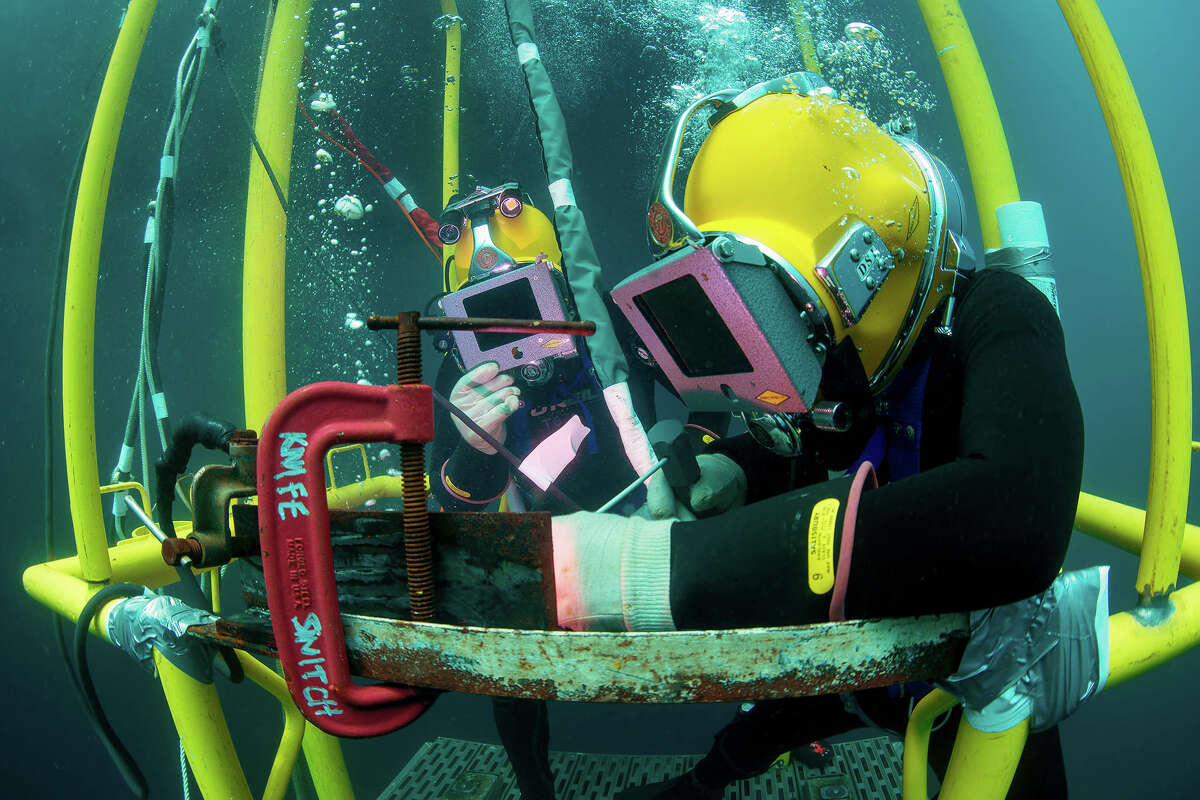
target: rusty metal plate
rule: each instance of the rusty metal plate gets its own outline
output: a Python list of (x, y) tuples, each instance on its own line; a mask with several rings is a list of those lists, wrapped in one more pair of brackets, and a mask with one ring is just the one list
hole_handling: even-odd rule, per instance
[[(481, 694), (588, 702), (674, 703), (726, 701), (833, 693), (945, 676), (956, 668), (967, 633), (967, 615), (955, 614), (914, 618), (833, 623), (791, 627), (657, 633), (585, 633), (450, 626), (349, 615), (342, 616), (351, 668), (363, 677), (411, 685)], [(231, 645), (242, 643), (269, 655), (273, 647), (261, 647), (270, 638), (253, 629), (264, 621), (226, 620), (190, 631)]]
[[(549, 513), (542, 512), (508, 513), (430, 513), (430, 530), (435, 546), (436, 622), (543, 629), (556, 627), (556, 615)], [(382, 510), (362, 511), (330, 510), (330, 534), (340, 610), (345, 614), (410, 619), (402, 517), (399, 512)], [(248, 607), (263, 608), (267, 605), (262, 573), (248, 568), (242, 572), (243, 597)], [(239, 536), (253, 536), (257, 529), (257, 506), (234, 506), (234, 522)]]

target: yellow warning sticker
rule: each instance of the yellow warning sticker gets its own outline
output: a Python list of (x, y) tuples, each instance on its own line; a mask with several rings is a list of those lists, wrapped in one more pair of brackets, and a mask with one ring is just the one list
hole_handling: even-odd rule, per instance
[(758, 395), (755, 399), (773, 405), (778, 405), (787, 400), (789, 396), (777, 392), (773, 390), (766, 390)]
[(472, 496), (469, 492), (456, 486), (449, 477), (443, 474), (443, 481), (447, 488), (455, 495), (464, 499), (468, 499)]
[(834, 562), (834, 548), (837, 517), (840, 504), (838, 498), (827, 498), (817, 502), (810, 515), (808, 534), (808, 583), (810, 591), (819, 595), (831, 592), (835, 581)]

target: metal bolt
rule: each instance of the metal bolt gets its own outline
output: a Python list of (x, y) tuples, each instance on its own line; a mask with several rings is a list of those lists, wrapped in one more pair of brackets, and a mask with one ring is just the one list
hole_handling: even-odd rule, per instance
[(864, 284), (868, 289), (872, 289), (876, 288), (876, 281), (874, 277), (869, 275), (864, 280)]
[(185, 557), (194, 562), (200, 561), (202, 556), (202, 547), (196, 539), (175, 537), (164, 540), (161, 545), (161, 553), (164, 560), (169, 566), (179, 566)]
[(860, 251), (856, 248), (851, 248), (849, 252), (849, 256), (852, 261), (858, 261), (860, 258)]
[(873, 242), (874, 237), (872, 232), (868, 230), (862, 233), (862, 239), (864, 243), (869, 244)]
[(730, 240), (726, 238), (720, 238), (714, 244), (713, 251), (718, 258), (722, 260), (726, 260), (731, 259), (734, 255), (735, 250), (734, 243)]

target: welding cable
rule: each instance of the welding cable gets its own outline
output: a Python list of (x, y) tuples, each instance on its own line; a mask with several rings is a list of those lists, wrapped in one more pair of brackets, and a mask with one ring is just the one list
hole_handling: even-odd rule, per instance
[(225, 78), (229, 89), (234, 99), (234, 103), (260, 162), (264, 169), (273, 187), (285, 217), (289, 214), (288, 201), (274, 171), (270, 165), (255, 133), (253, 125), (248, 114), (242, 104), (234, 84), (222, 56), (223, 44), (218, 38), (214, 29), (213, 48), (219, 68)]
[[(219, 0), (206, 0), (198, 21), (198, 26), (177, 66), (170, 115), (161, 151), (154, 199), (150, 204), (143, 241), (143, 260), (146, 276), (142, 302), (137, 371), (118, 462), (111, 473), (113, 482), (131, 481), (135, 454), (140, 454), (141, 482), (148, 488), (150, 462), (145, 423), (147, 405), (152, 409), (160, 447), (165, 449), (169, 431), (168, 403), (159, 378), (158, 351), (163, 316), (168, 259), (173, 232), (176, 176), (182, 139), (191, 117), (215, 27), (215, 13)], [(113, 496), (114, 529), (119, 540), (126, 537), (123, 517), (126, 509), (120, 492)]]
[(428, 212), (419, 207), (409, 191), (386, 165), (382, 164), (370, 149), (365, 146), (357, 136), (348, 122), (335, 108), (329, 111), (360, 163), (382, 182), (385, 192), (415, 221), (430, 248), (441, 245), (438, 235), (439, 225)]
[(74, 643), (77, 675), (76, 684), (86, 711), (94, 727), (130, 790), (137, 798), (148, 798), (149, 792), (146, 779), (133, 757), (124, 745), (107, 719), (95, 690), (87, 660), (87, 642), (89, 629), (95, 616), (105, 604), (116, 598), (134, 597), (143, 595), (144, 587), (132, 584), (122, 583), (106, 585), (90, 598), (81, 611), (76, 624)]
[[(425, 245), (430, 251), (441, 268), (442, 264), (441, 256), (428, 238), (428, 234), (410, 213), (401, 198), (409, 196), (406, 190), (393, 195), (389, 182), (399, 185), (391, 171), (387, 170), (388, 179), (372, 165), (383, 166), (370, 154), (370, 164), (354, 150), (335, 139), (315, 122), (302, 103), (298, 102), (297, 107), (313, 129), (324, 139), (347, 154), (373, 175), (397, 205)], [(369, 155), (370, 151), (358, 142), (358, 145)], [(422, 212), (428, 218), (427, 212)], [(354, 137), (354, 141), (359, 141)]]

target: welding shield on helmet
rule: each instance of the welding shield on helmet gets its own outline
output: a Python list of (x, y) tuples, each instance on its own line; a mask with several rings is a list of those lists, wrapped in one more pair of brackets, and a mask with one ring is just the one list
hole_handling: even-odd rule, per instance
[[(799, 453), (799, 427), (806, 421), (826, 430), (842, 430), (850, 423), (837, 397), (818, 396), (832, 351), (852, 353), (870, 395), (879, 396), (901, 369), (927, 319), (936, 311), (948, 315), (957, 272), (973, 268), (973, 255), (962, 234), (963, 204), (959, 187), (946, 167), (912, 140), (891, 136), (858, 110), (839, 99), (817, 74), (795, 73), (741, 91), (726, 90), (700, 99), (683, 112), (666, 142), (647, 220), (651, 248), (661, 259), (624, 280), (611, 293), (651, 357), (690, 409), (739, 412), (759, 442), (780, 453)], [(675, 202), (672, 188), (684, 132), (692, 115), (710, 106), (709, 131), (687, 175), (683, 210)]]
[[(439, 218), (439, 237), (445, 245), (456, 245), (454, 277), (451, 285), (456, 289), (441, 298), (440, 304), (446, 316), (561, 321), (576, 319), (574, 305), (560, 266), (562, 255), (550, 220), (535, 207), (514, 181), (490, 188), (482, 186), (470, 194), (453, 198)], [(445, 340), (465, 372), (490, 360), (527, 384), (544, 383), (554, 374), (555, 360), (579, 355), (573, 337), (562, 334), (456, 330)]]

